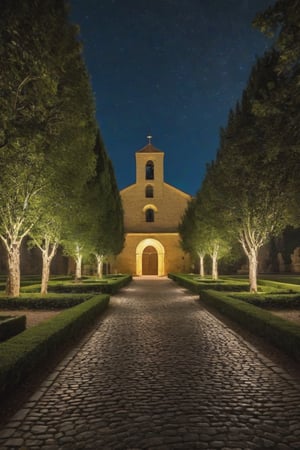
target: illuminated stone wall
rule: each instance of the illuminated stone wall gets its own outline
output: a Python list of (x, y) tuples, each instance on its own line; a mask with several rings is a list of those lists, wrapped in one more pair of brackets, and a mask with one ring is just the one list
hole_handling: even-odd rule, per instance
[[(136, 153), (136, 183), (131, 185), (120, 192), (123, 204), (126, 239), (124, 249), (117, 259), (115, 265), (115, 271), (130, 273), (136, 275), (142, 275), (142, 257), (143, 251), (149, 244), (156, 249), (158, 256), (158, 275), (162, 276), (170, 272), (183, 272), (190, 271), (190, 259), (180, 248), (178, 230), (178, 225), (187, 205), (187, 203), (191, 197), (180, 190), (164, 182), (164, 153), (149, 144)], [(154, 179), (147, 179), (146, 172), (146, 165), (150, 161), (154, 164)], [(154, 222), (146, 222), (146, 212), (149, 207), (154, 211)], [(146, 197), (147, 186), (151, 186), (153, 190), (153, 197)]]
[(114, 266), (116, 271), (120, 273), (130, 273), (134, 275), (142, 275), (142, 252), (149, 244), (156, 248), (158, 255), (158, 271), (157, 275), (162, 276), (166, 275), (170, 272), (189, 272), (191, 269), (189, 256), (182, 251), (179, 244), (179, 238), (178, 233), (153, 233), (149, 234), (145, 233), (127, 233), (124, 249), (118, 257)]

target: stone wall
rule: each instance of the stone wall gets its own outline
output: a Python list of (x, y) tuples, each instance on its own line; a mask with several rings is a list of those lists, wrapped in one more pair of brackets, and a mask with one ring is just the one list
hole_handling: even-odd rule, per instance
[[(157, 232), (177, 232), (178, 225), (187, 205), (190, 196), (175, 188), (166, 183), (162, 183), (158, 194), (156, 184), (144, 182), (142, 185), (135, 184), (121, 191), (121, 195), (124, 211), (125, 232), (146, 232), (150, 233)], [(154, 222), (146, 222), (145, 213), (147, 207), (154, 209)], [(154, 198), (145, 198), (145, 187), (150, 184), (154, 187)]]
[[(158, 248), (158, 253), (162, 245), (163, 249), (163, 266), (162, 273), (157, 274), (162, 276), (166, 275), (170, 272), (187, 272), (191, 271), (191, 264), (189, 255), (183, 252), (180, 246), (178, 233), (128, 233), (126, 236), (125, 246), (121, 254), (116, 258), (115, 267), (116, 272), (125, 273), (130, 273), (133, 275), (140, 275), (140, 273), (136, 273), (143, 268), (141, 268), (141, 255), (137, 254), (138, 249), (141, 244), (146, 241), (145, 245), (153, 245)], [(156, 240), (158, 244), (156, 246)]]

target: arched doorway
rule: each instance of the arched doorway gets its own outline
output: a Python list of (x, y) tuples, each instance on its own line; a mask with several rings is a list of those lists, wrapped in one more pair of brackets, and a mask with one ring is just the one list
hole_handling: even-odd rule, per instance
[(142, 274), (145, 275), (158, 275), (158, 255), (156, 249), (152, 246), (147, 246), (144, 250), (142, 256)]
[[(148, 238), (143, 240), (137, 245), (136, 252), (136, 275), (152, 275), (165, 276), (165, 261), (164, 263), (165, 251), (163, 245), (157, 240), (152, 238)], [(150, 271), (156, 273), (149, 273)]]

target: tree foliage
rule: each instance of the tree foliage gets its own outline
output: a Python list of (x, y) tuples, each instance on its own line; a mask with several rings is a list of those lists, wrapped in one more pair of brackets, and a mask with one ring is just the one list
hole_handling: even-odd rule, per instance
[[(273, 36), (273, 48), (257, 61), (253, 68), (241, 100), (229, 114), (227, 126), (221, 130), (220, 143), (216, 161), (208, 166), (206, 176), (200, 191), (202, 200), (201, 211), (205, 218), (211, 237), (206, 233), (206, 240), (214, 243), (213, 236), (224, 237), (223, 229), (227, 243), (235, 236), (240, 242), (249, 262), (250, 291), (257, 291), (257, 279), (258, 251), (271, 237), (279, 234), (292, 220), (296, 222), (300, 204), (300, 184), (299, 180), (300, 158), (299, 134), (300, 104), (300, 0), (277, 0), (277, 2), (255, 18), (254, 25)], [(183, 222), (182, 238), (189, 249), (194, 245), (193, 238), (197, 233), (192, 221), (198, 223), (192, 212), (188, 210)]]
[(281, 154), (281, 158), (284, 163), (281, 170), (286, 172), (289, 182), (286, 188), (290, 195), (289, 203), (294, 214), (294, 223), (299, 225), (300, 221), (299, 209), (300, 205), (300, 183), (299, 179), (300, 161), (300, 130), (299, 125), (300, 117), (300, 5), (299, 0), (277, 0), (274, 4), (258, 15), (254, 21), (254, 25), (273, 38), (273, 45), (277, 58), (274, 64), (275, 84), (273, 81), (271, 92), (267, 92), (270, 84), (266, 83), (263, 89), (264, 95), (253, 104), (253, 112), (264, 121), (267, 132), (265, 137), (269, 150), (270, 157)]
[(229, 235), (225, 233), (224, 227), (220, 223), (214, 209), (214, 203), (210, 201), (210, 192), (207, 188), (207, 184), (208, 178), (206, 177), (201, 190), (198, 192), (196, 197), (190, 200), (181, 221), (179, 225), (179, 232), (181, 240), (181, 244), (182, 248), (193, 256), (197, 255), (199, 259), (200, 271), (200, 275), (204, 276), (205, 272), (204, 267), (204, 259), (207, 254), (212, 258), (212, 279), (218, 279), (218, 260), (227, 254), (230, 250)]
[(43, 295), (47, 294), (51, 263), (57, 251), (62, 239), (63, 220), (63, 216), (56, 212), (45, 208), (43, 208), (43, 214), (41, 214), (40, 220), (34, 224), (30, 232), (31, 239), (28, 243), (29, 247), (36, 246), (41, 251), (42, 257), (42, 269), (41, 292)]
[(93, 217), (93, 227), (91, 228), (92, 252), (96, 258), (98, 266), (97, 272), (99, 277), (102, 277), (102, 268), (103, 262), (111, 256), (119, 254), (123, 247), (124, 243), (124, 234), (123, 211), (121, 200), (112, 164), (108, 156), (102, 139), (99, 131), (98, 131), (94, 150), (97, 162), (95, 175), (89, 183), (90, 201), (95, 205)]
[(8, 252), (9, 270), (9, 294), (18, 296), (20, 276), (18, 266), (20, 246), (23, 238), (39, 220), (41, 211), (39, 207), (43, 202), (59, 202), (80, 191), (93, 170), (94, 164), (92, 149), (95, 133), (94, 103), (77, 36), (78, 30), (68, 22), (67, 11), (63, 0), (8, 0), (3, 0), (1, 4), (0, 29), (0, 88), (2, 93), (0, 101), (0, 236)]
[(274, 63), (277, 59), (277, 54), (269, 53), (256, 62), (241, 100), (236, 106), (235, 110), (230, 111), (227, 126), (221, 132), (219, 149), (216, 160), (208, 169), (202, 190), (203, 195), (209, 203), (212, 214), (215, 218), (216, 223), (221, 224), (225, 232), (239, 240), (249, 261), (250, 290), (257, 291), (257, 279), (258, 251), (268, 240), (272, 234), (278, 234), (289, 221), (287, 190), (288, 179), (286, 171), (281, 170), (284, 163), (282, 152), (274, 154), (270, 157), (268, 140), (266, 138), (267, 128), (264, 120), (253, 113), (253, 105), (265, 91), (266, 80), (271, 80), (275, 78), (274, 69)]
[(76, 265), (75, 279), (81, 278), (81, 266), (83, 259), (88, 259), (92, 254), (96, 259), (98, 276), (102, 278), (102, 269), (104, 261), (107, 261), (110, 257), (118, 254), (123, 249), (124, 237), (123, 211), (119, 192), (116, 181), (112, 164), (108, 156), (99, 129), (95, 138), (94, 152), (96, 163), (96, 168), (94, 174), (87, 182), (80, 203), (80, 210), (75, 203), (73, 213), (70, 217), (65, 233), (63, 243), (66, 253), (74, 258)]

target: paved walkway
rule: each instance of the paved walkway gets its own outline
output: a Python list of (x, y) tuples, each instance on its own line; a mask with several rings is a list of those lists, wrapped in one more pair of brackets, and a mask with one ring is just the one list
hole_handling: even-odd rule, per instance
[(256, 352), (202, 307), (195, 297), (166, 279), (154, 280), (141, 279), (135, 281), (111, 299), (111, 306), (92, 334), (72, 352), (0, 433), (0, 448), (57, 450), (62, 449), (129, 449), (133, 450), (144, 449), (166, 450), (171, 449), (300, 449), (300, 387), (271, 362)]

